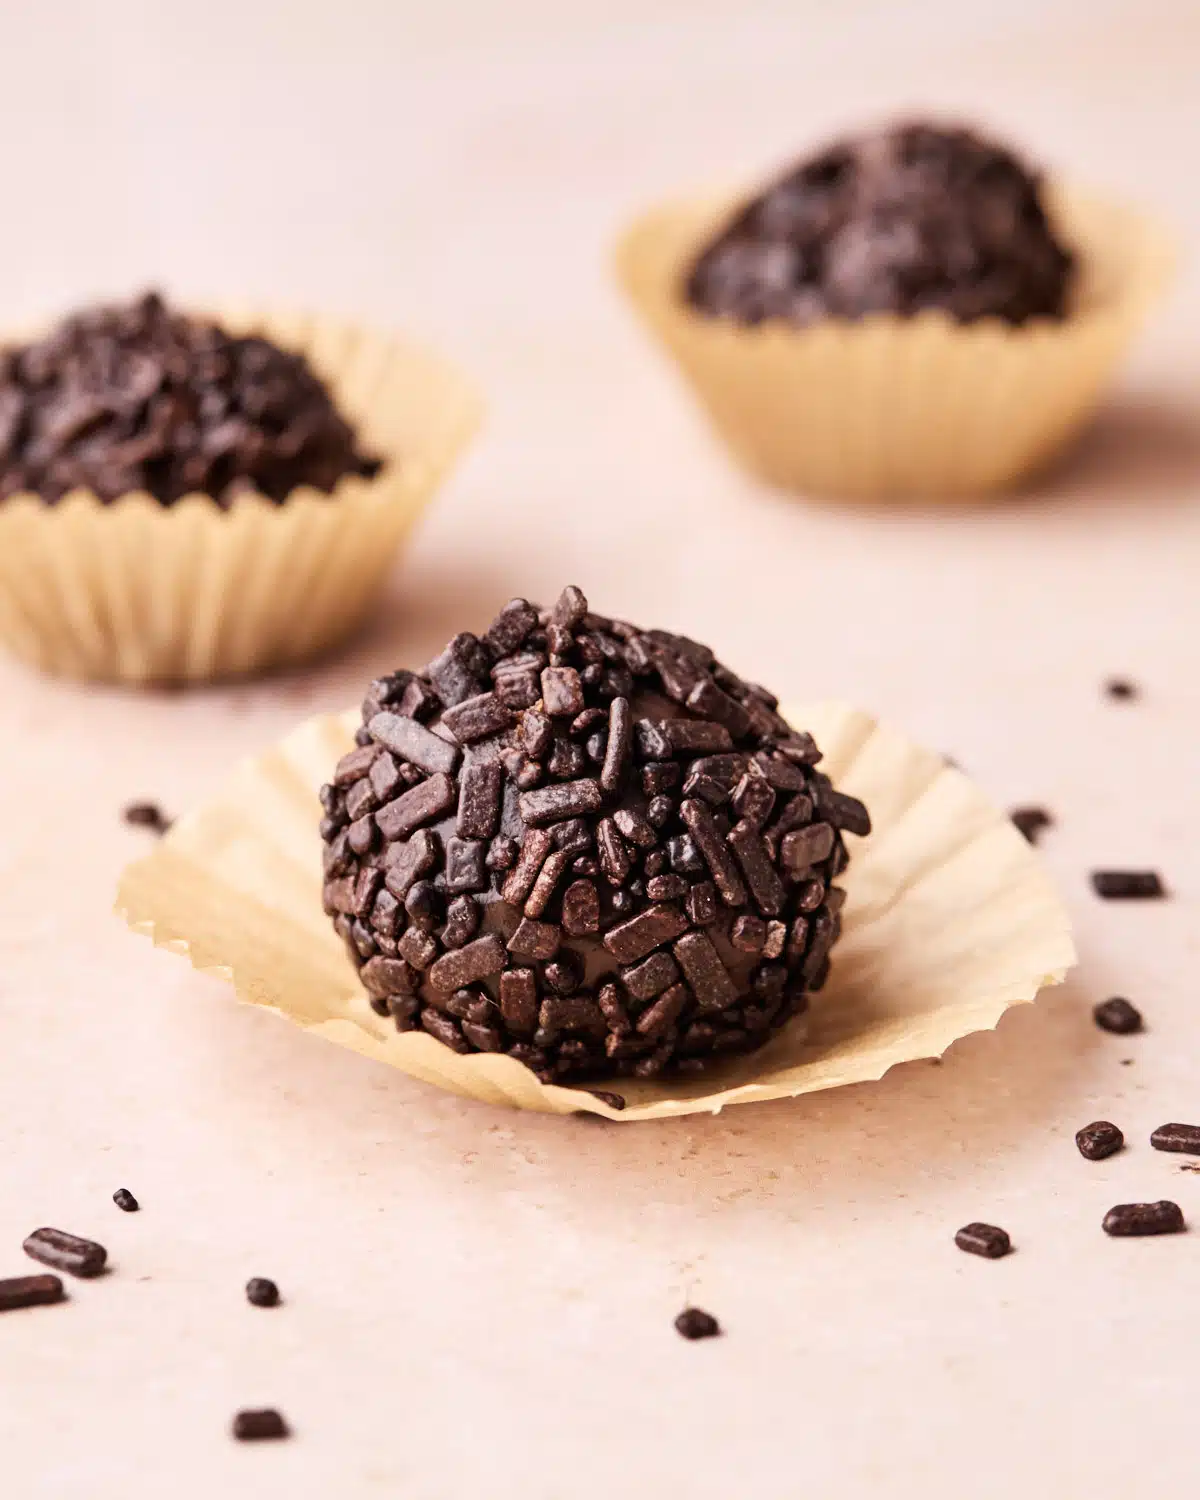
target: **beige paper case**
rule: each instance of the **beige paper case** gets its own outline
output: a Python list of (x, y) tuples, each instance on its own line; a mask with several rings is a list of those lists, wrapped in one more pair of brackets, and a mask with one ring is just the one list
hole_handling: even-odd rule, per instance
[(614, 1085), (628, 1101), (620, 1114), (583, 1089), (543, 1084), (524, 1066), (499, 1054), (458, 1055), (422, 1032), (397, 1033), (391, 1021), (374, 1014), (322, 906), (318, 789), (353, 742), (358, 712), (310, 720), (261, 758), (243, 764), (216, 800), (178, 822), (153, 854), (128, 868), (121, 879), (117, 908), (132, 928), (233, 982), (238, 995), (333, 1041), (457, 1094), (499, 1105), (563, 1114), (583, 1110), (627, 1121), (720, 1110), (727, 1105), (789, 1096), (878, 1078), (900, 1061), (937, 1056), (964, 1034), (994, 1027), (1004, 1010), (1061, 981), (1075, 958), (1067, 914), (1037, 856), (1008, 820), (961, 772), (863, 713), (832, 702), (790, 712), (789, 719), (813, 732), (825, 753), (824, 767), (841, 788), (867, 801), (875, 829), (866, 841), (851, 837), (844, 926), (827, 986), (813, 1001), (808, 1026), (788, 1027), (765, 1048), (699, 1080), (621, 1080)]
[(132, 494), (108, 505), (83, 490), (50, 507), (31, 495), (0, 502), (0, 645), (42, 670), (74, 678), (136, 683), (202, 681), (246, 674), (301, 661), (349, 636), (376, 603), (396, 551), (480, 421), (482, 403), (465, 379), (440, 359), (397, 339), (318, 318), (222, 308), (215, 315), (230, 332), (258, 330), (284, 347), (303, 351), (327, 383), (337, 405), (356, 426), (363, 449), (386, 460), (376, 479), (346, 476), (330, 495), (300, 487), (280, 506), (253, 495), (239, 496), (226, 511), (202, 494), (163, 507), (146, 494)]
[(796, 330), (775, 322), (749, 328), (692, 311), (680, 290), (689, 264), (737, 206), (729, 197), (663, 204), (634, 224), (618, 245), (618, 275), (644, 321), (675, 358), (719, 434), (747, 470), (781, 488), (863, 499), (966, 497), (1006, 489), (1056, 456), (1092, 416), (1113, 368), (1168, 279), (1173, 260), (1172, 242), (1158, 226), (1127, 208), (1062, 187), (1050, 192), (1051, 216), (1064, 242), (1078, 252), (1080, 269), (1070, 317), (1013, 327), (994, 319), (960, 325), (938, 310), (907, 319), (881, 313), (856, 322), (829, 320)]

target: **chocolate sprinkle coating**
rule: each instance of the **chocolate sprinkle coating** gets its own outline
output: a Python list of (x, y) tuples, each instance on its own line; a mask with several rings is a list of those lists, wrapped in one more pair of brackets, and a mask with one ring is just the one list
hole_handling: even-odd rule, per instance
[(907, 317), (937, 307), (961, 323), (994, 316), (1016, 326), (1034, 318), (1064, 318), (1074, 258), (1056, 239), (1043, 207), (1040, 182), (1009, 150), (970, 131), (917, 121), (837, 141), (793, 167), (735, 214), (689, 269), (685, 289), (687, 300), (700, 312), (750, 325), (773, 319), (803, 327), (821, 318), (857, 319), (879, 311)]
[(807, 1007), (807, 995), (825, 981), (844, 894), (832, 883), (848, 862), (843, 833), (868, 834), (870, 818), (860, 801), (837, 791), (818, 769), (818, 747), (779, 716), (773, 696), (738, 678), (695, 641), (594, 616), (578, 589), (567, 589), (550, 612), (513, 599), (481, 638), (460, 633), (423, 673), (399, 672), (370, 684), (357, 743), (322, 791), (326, 909), (361, 975), (372, 1007), (404, 1030), (420, 1028), (457, 1052), (507, 1052), (548, 1082), (699, 1071), (731, 1053), (751, 1051)]
[(198, 491), (227, 506), (244, 490), (254, 491), (279, 504), (300, 484), (330, 493), (344, 475), (375, 476), (381, 464), (358, 451), (354, 430), (336, 409), (328, 391), (302, 355), (283, 350), (259, 335), (233, 337), (210, 321), (192, 318), (168, 307), (151, 292), (127, 304), (89, 308), (70, 316), (38, 342), (0, 352), (0, 500), (29, 490), (51, 505), (81, 486), (108, 503), (132, 491), (144, 491), (165, 506)]

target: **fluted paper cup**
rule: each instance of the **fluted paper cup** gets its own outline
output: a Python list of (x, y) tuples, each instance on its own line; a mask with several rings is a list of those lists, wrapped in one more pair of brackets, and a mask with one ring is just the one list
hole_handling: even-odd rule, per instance
[(1039, 320), (1015, 327), (994, 318), (963, 324), (936, 310), (910, 318), (877, 313), (856, 321), (826, 319), (799, 330), (775, 321), (748, 328), (692, 309), (682, 295), (686, 270), (738, 205), (731, 197), (667, 203), (644, 215), (622, 238), (616, 255), (619, 275), (641, 318), (674, 357), (721, 438), (746, 469), (779, 488), (863, 499), (955, 499), (1008, 489), (1058, 455), (1092, 417), (1115, 366), (1168, 279), (1174, 255), (1170, 239), (1157, 224), (1123, 206), (1061, 187), (1049, 191), (1050, 216), (1061, 239), (1077, 253), (1079, 268), (1070, 313), (1061, 321)]
[(222, 308), (214, 314), (230, 332), (257, 331), (284, 347), (303, 352), (328, 385), (335, 404), (355, 425), (362, 450), (385, 460), (378, 477), (346, 476), (330, 494), (300, 486), (281, 505), (247, 493), (224, 508), (200, 493), (166, 506), (141, 492), (105, 504), (89, 491), (74, 492), (52, 506), (29, 494), (0, 501), (0, 646), (46, 672), (79, 679), (135, 683), (198, 682), (248, 674), (300, 662), (338, 643), (357, 628), (376, 603), (398, 549), (480, 421), (482, 403), (465, 379), (442, 360), (398, 339), (318, 318)]
[(957, 1038), (995, 1026), (1003, 1012), (1061, 980), (1075, 959), (1067, 914), (1032, 847), (965, 775), (860, 711), (828, 702), (788, 714), (815, 735), (837, 787), (867, 802), (875, 828), (867, 840), (846, 836), (852, 859), (840, 881), (848, 897), (829, 980), (799, 1023), (787, 1026), (765, 1047), (700, 1078), (617, 1081), (627, 1108), (619, 1112), (582, 1087), (546, 1085), (515, 1059), (495, 1054), (458, 1055), (424, 1032), (397, 1033), (391, 1020), (376, 1015), (322, 906), (318, 789), (353, 742), (359, 711), (308, 720), (266, 755), (242, 765), (214, 801), (179, 821), (152, 854), (125, 870), (117, 908), (134, 930), (232, 982), (237, 994), (325, 1038), (454, 1093), (493, 1104), (558, 1114), (586, 1111), (626, 1121), (702, 1112), (877, 1079), (898, 1062), (940, 1056)]

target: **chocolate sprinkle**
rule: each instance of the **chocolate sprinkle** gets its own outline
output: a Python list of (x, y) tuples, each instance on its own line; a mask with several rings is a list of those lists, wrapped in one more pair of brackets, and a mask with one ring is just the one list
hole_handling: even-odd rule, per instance
[(321, 793), (325, 907), (360, 972), (371, 1008), (403, 1030), (419, 1028), (457, 1052), (505, 1052), (549, 1082), (698, 1071), (761, 1044), (807, 1007), (808, 992), (823, 984), (840, 927), (841, 891), (832, 884), (848, 859), (841, 833), (865, 834), (871, 824), (865, 808), (815, 769), (820, 753), (809, 736), (789, 729), (764, 690), (743, 682), (694, 641), (593, 615), (579, 590), (566, 590), (551, 611), (512, 600), (483, 635), (458, 634), (422, 673), (399, 671), (369, 684), (357, 741)]
[(1186, 1225), (1179, 1205), (1169, 1200), (1160, 1200), (1155, 1202), (1120, 1204), (1110, 1209), (1103, 1219), (1102, 1228), (1106, 1234), (1116, 1237), (1146, 1236), (1184, 1232)]
[(277, 1306), (280, 1300), (280, 1294), (277, 1286), (271, 1279), (260, 1277), (253, 1277), (247, 1282), (245, 1290), (247, 1299), (251, 1304), (257, 1307), (268, 1308)]
[(166, 816), (158, 804), (149, 801), (129, 803), (123, 811), (123, 819), (129, 826), (144, 828), (160, 836), (165, 835), (172, 826), (172, 820)]
[(1128, 1000), (1122, 997), (1114, 997), (1096, 1005), (1093, 1010), (1093, 1019), (1099, 1028), (1114, 1034), (1133, 1034), (1141, 1031), (1144, 1025), (1143, 1018), (1139, 1010)]
[(1115, 1125), (1107, 1121), (1096, 1121), (1080, 1129), (1075, 1136), (1076, 1145), (1081, 1155), (1090, 1160), (1101, 1160), (1111, 1156), (1121, 1149), (1125, 1143), (1122, 1131)]
[(241, 1410), (235, 1415), (232, 1426), (232, 1434), (237, 1441), (256, 1441), (282, 1439), (289, 1436), (289, 1429), (285, 1420), (277, 1410), (271, 1409)]
[(0, 1312), (56, 1303), (64, 1300), (64, 1287), (60, 1278), (50, 1274), (35, 1274), (0, 1280)]
[(100, 1275), (105, 1269), (107, 1253), (102, 1245), (54, 1228), (42, 1227), (30, 1234), (23, 1242), (24, 1251), (33, 1258), (58, 1270), (64, 1270), (79, 1277), (90, 1278)]
[(981, 1222), (973, 1222), (956, 1231), (955, 1244), (965, 1252), (992, 1259), (1002, 1258), (1013, 1251), (1010, 1237), (1004, 1229)]
[(617, 1111), (623, 1111), (626, 1107), (626, 1100), (621, 1094), (607, 1091), (591, 1090), (592, 1096), (602, 1103)]
[(698, 1308), (688, 1307), (675, 1318), (675, 1328), (683, 1338), (692, 1341), (718, 1336), (721, 1332), (718, 1322), (712, 1315)]
[(1160, 1151), (1181, 1153), (1200, 1156), (1200, 1126), (1176, 1123), (1169, 1123), (1155, 1129), (1149, 1139), (1153, 1148)]
[(126, 1212), (137, 1212), (141, 1206), (135, 1196), (127, 1188), (120, 1188), (113, 1193), (113, 1200), (117, 1207)]
[(1123, 677), (1112, 677), (1105, 682), (1104, 690), (1108, 698), (1119, 701), (1128, 701), (1140, 697), (1140, 689), (1136, 683)]
[(1012, 822), (1029, 843), (1036, 845), (1042, 832), (1053, 826), (1053, 818), (1044, 808), (1033, 806), (1024, 806), (1014, 809), (1010, 815)]
[(1091, 873), (1091, 881), (1095, 893), (1103, 899), (1131, 899), (1142, 900), (1163, 898), (1166, 894), (1161, 878), (1157, 872), (1150, 870), (1098, 870)]
[(164, 506), (198, 491), (226, 506), (247, 489), (280, 504), (301, 484), (329, 493), (345, 475), (375, 476), (381, 465), (358, 450), (353, 429), (337, 411), (327, 389), (302, 355), (282, 350), (260, 335), (233, 337), (210, 321), (183, 316), (152, 292), (126, 305), (89, 308), (65, 320), (39, 341), (0, 354), (0, 499), (29, 490), (51, 505), (75, 488), (89, 488), (107, 503), (133, 491), (145, 491)]

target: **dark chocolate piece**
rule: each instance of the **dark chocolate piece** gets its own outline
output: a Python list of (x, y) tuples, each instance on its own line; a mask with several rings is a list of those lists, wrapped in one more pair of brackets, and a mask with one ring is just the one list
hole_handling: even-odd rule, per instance
[(682, 1337), (691, 1341), (719, 1336), (721, 1332), (718, 1322), (712, 1315), (698, 1308), (688, 1307), (675, 1318), (675, 1328)]
[(277, 1306), (280, 1300), (280, 1294), (277, 1286), (271, 1279), (260, 1277), (253, 1277), (247, 1282), (245, 1290), (247, 1299), (254, 1306), (268, 1308)]
[(120, 1188), (113, 1193), (113, 1200), (117, 1207), (126, 1212), (137, 1212), (141, 1206), (135, 1196), (127, 1188)]
[(834, 142), (798, 164), (739, 209), (689, 269), (683, 291), (699, 312), (750, 326), (771, 319), (801, 327), (828, 318), (853, 319), (884, 312), (904, 317), (938, 307), (960, 323), (994, 316), (1012, 324), (1066, 316), (1074, 257), (1056, 238), (1043, 204), (1040, 181), (1006, 148), (968, 130), (915, 121)]
[(1096, 1005), (1093, 1010), (1093, 1017), (1096, 1025), (1102, 1029), (1111, 1033), (1124, 1035), (1140, 1032), (1144, 1024), (1140, 1011), (1128, 1000), (1122, 997), (1114, 997)]
[(626, 1107), (626, 1101), (623, 1095), (613, 1092), (593, 1089), (589, 1091), (595, 1099), (617, 1111), (623, 1111)]
[(986, 1258), (996, 1259), (1008, 1255), (1012, 1250), (1010, 1236), (1004, 1229), (981, 1222), (973, 1222), (956, 1231), (955, 1244), (962, 1250)]
[(1169, 1200), (1160, 1200), (1155, 1202), (1120, 1204), (1110, 1209), (1103, 1219), (1102, 1228), (1107, 1235), (1118, 1237), (1145, 1236), (1184, 1232), (1186, 1226), (1182, 1212), (1178, 1204)]
[(1181, 1153), (1200, 1156), (1200, 1126), (1176, 1123), (1168, 1123), (1155, 1129), (1150, 1138), (1152, 1147), (1160, 1151)]
[(1091, 883), (1096, 894), (1103, 899), (1159, 899), (1165, 896), (1166, 892), (1159, 874), (1151, 870), (1098, 870), (1091, 873)]
[(232, 1426), (232, 1434), (237, 1441), (255, 1441), (283, 1439), (290, 1435), (288, 1426), (281, 1414), (275, 1409), (241, 1410), (235, 1415)]
[(1101, 1160), (1113, 1155), (1124, 1146), (1124, 1137), (1122, 1131), (1110, 1121), (1096, 1121), (1080, 1129), (1075, 1136), (1076, 1145), (1081, 1155), (1090, 1160)]
[(1023, 806), (1014, 809), (1010, 815), (1012, 822), (1029, 843), (1037, 845), (1041, 832), (1053, 826), (1054, 819), (1044, 808), (1034, 806)]
[(30, 1234), (23, 1242), (24, 1251), (33, 1258), (58, 1270), (64, 1270), (79, 1277), (90, 1278), (100, 1275), (104, 1271), (108, 1253), (102, 1245), (55, 1228), (43, 1227)]
[(0, 367), (0, 500), (26, 490), (53, 504), (74, 488), (89, 488), (107, 503), (135, 491), (147, 492), (164, 507), (199, 491), (227, 508), (241, 492), (252, 490), (278, 505), (302, 485), (330, 493), (345, 475), (374, 476), (381, 464), (359, 452), (352, 426), (336, 410), (329, 392), (302, 354), (282, 350), (258, 333), (233, 337), (210, 320), (184, 316), (151, 292), (125, 305), (88, 308), (65, 320), (37, 342), (8, 350)]
[(48, 1273), (14, 1277), (0, 1280), (0, 1312), (51, 1304), (64, 1300), (64, 1287), (60, 1278)]

